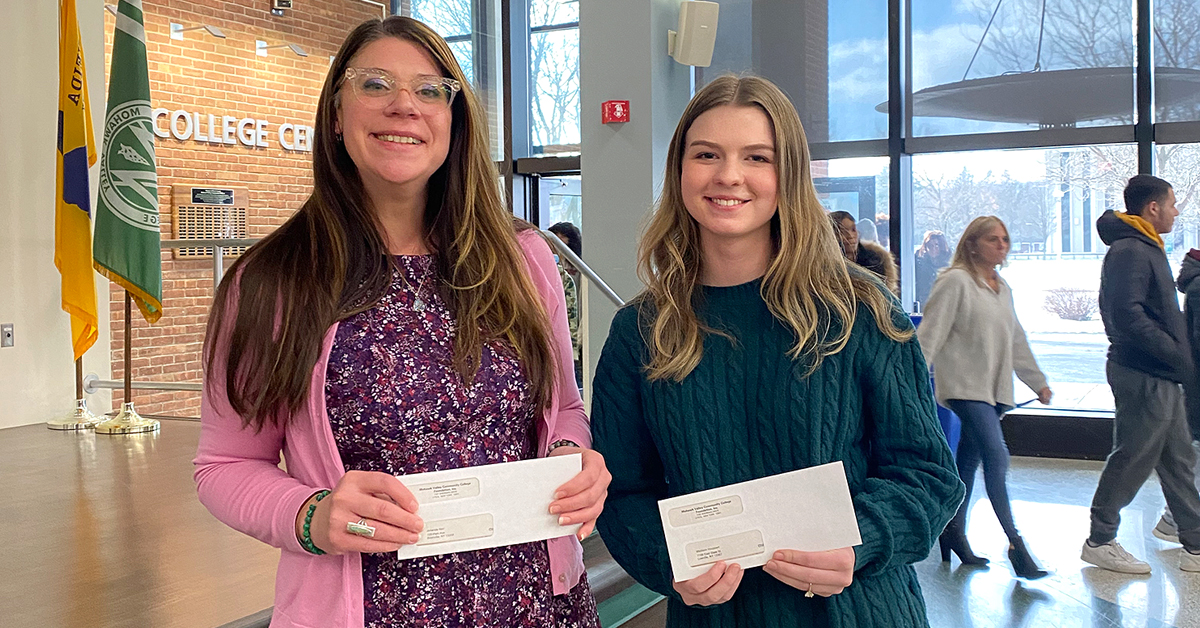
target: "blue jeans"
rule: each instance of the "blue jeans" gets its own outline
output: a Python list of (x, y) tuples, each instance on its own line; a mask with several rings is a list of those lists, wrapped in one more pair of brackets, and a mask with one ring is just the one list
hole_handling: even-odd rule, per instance
[(1006, 483), (1010, 455), (1003, 437), (1000, 421), (1003, 415), (1009, 408), (1004, 405), (991, 405), (978, 401), (953, 399), (946, 402), (949, 408), (961, 418), (962, 428), (956, 456), (958, 472), (966, 488), (965, 497), (953, 520), (962, 530), (966, 529), (966, 514), (969, 507), (976, 470), (982, 462), (987, 495), (999, 522), (1009, 539), (1015, 539), (1020, 537), (1014, 523)]

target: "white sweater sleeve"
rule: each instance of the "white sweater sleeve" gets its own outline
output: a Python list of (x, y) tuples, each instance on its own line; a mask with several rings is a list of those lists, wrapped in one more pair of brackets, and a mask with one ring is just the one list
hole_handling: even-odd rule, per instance
[(957, 311), (964, 298), (965, 286), (962, 281), (963, 276), (970, 277), (965, 273), (948, 269), (938, 276), (931, 290), (917, 334), (927, 365), (932, 366), (938, 353), (940, 352), (949, 336), (957, 317)]

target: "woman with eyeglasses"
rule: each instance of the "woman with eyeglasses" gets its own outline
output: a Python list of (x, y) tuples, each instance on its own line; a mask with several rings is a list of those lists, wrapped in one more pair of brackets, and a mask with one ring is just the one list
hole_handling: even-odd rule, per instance
[[(313, 193), (294, 216), (237, 261), (218, 289), (207, 334), (201, 438), (194, 468), (200, 499), (218, 519), (281, 550), (272, 627), (490, 626), (593, 627), (599, 625), (578, 542), (590, 532), (602, 506), (609, 477), (603, 458), (590, 448), (589, 424), (576, 388), (561, 279), (548, 245), (529, 225), (515, 222), (500, 199), (484, 113), (446, 42), (418, 20), (396, 16), (363, 23), (348, 36), (333, 62), (318, 102), (313, 159)], [(577, 537), (399, 561), (396, 549), (416, 542), (423, 526), (414, 497), (395, 476), (581, 452), (584, 470), (559, 488), (550, 508), (563, 525), (582, 524)]]

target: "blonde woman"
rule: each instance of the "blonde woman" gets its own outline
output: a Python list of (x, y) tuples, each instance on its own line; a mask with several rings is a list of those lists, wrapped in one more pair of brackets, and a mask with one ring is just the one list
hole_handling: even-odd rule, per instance
[(962, 420), (962, 434), (957, 451), (957, 468), (967, 490), (965, 500), (940, 540), (943, 561), (948, 561), (952, 551), (966, 564), (984, 565), (989, 561), (974, 554), (965, 536), (967, 511), (976, 470), (982, 461), (987, 496), (1009, 540), (1008, 557), (1016, 575), (1032, 580), (1047, 575), (1033, 559), (1015, 525), (1006, 486), (1009, 455), (1001, 429), (1001, 417), (1014, 406), (1012, 378), (1013, 372), (1036, 393), (1041, 403), (1049, 404), (1052, 393), (1028, 345), (1024, 330), (1017, 319), (1010, 288), (996, 270), (1006, 261), (1010, 246), (1009, 234), (1003, 222), (995, 216), (981, 216), (969, 223), (958, 244), (951, 266), (940, 274), (933, 285), (918, 334), (928, 364), (933, 368), (938, 402), (955, 412)]
[(488, 147), (486, 116), (447, 43), (422, 22), (395, 16), (363, 23), (349, 35), (332, 63), (318, 103), (314, 152), (314, 192), (298, 212), (237, 262), (217, 293), (205, 348), (207, 364), (195, 477), (201, 500), (220, 521), (281, 549), (272, 627), (377, 628), (388, 626), (541, 626), (595, 628), (599, 624), (577, 540), (568, 533), (552, 540), (399, 561), (396, 549), (416, 542), (423, 525), (415, 498), (395, 476), (581, 452), (584, 470), (561, 488), (550, 508), (562, 524), (581, 523), (580, 538), (588, 533), (602, 505), (608, 477), (602, 457), (589, 448), (590, 432), (574, 377), (562, 284), (547, 243), (526, 225), (515, 225), (499, 195)]
[[(639, 582), (669, 597), (668, 627), (923, 626), (928, 622), (912, 563), (923, 559), (962, 497), (962, 487), (936, 420), (926, 368), (907, 318), (883, 286), (866, 271), (846, 262), (813, 187), (807, 145), (796, 110), (775, 85), (761, 78), (724, 76), (701, 88), (687, 107), (671, 141), (663, 192), (640, 244), (639, 269), (648, 289), (615, 316), (593, 383), (593, 445), (604, 454), (614, 475), (599, 526), (610, 552)], [(656, 500), (834, 461), (844, 462), (863, 544), (824, 552), (779, 551), (764, 567), (744, 570), (735, 563), (717, 562), (706, 574), (684, 582), (673, 581)]]

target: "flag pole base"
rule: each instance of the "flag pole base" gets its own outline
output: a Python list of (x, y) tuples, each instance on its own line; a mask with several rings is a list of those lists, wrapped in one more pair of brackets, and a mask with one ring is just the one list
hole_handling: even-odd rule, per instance
[(94, 429), (102, 420), (88, 409), (85, 399), (81, 398), (77, 400), (76, 406), (74, 411), (56, 419), (49, 420), (46, 424), (49, 429), (58, 430), (85, 430)]
[(96, 433), (103, 434), (127, 434), (151, 432), (157, 432), (160, 428), (160, 421), (141, 417), (136, 411), (132, 402), (125, 402), (120, 412), (114, 417), (96, 425)]

